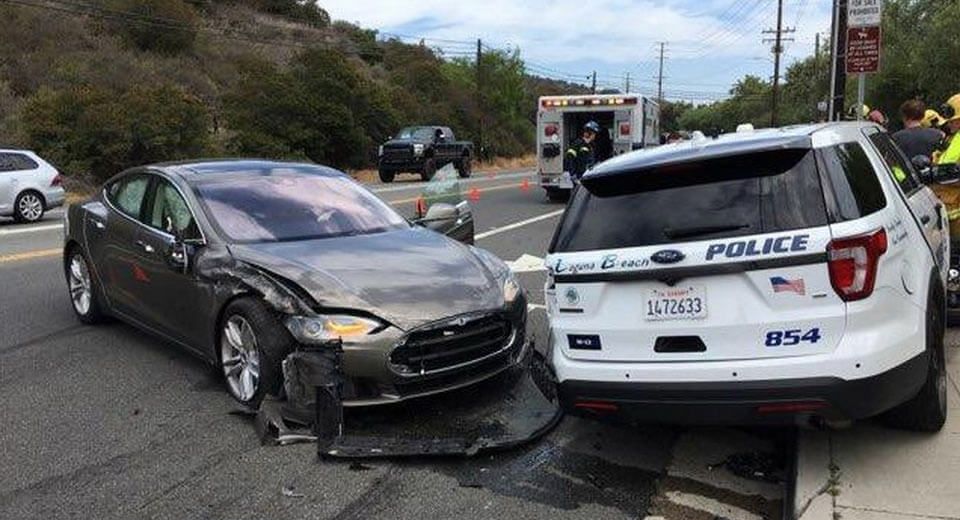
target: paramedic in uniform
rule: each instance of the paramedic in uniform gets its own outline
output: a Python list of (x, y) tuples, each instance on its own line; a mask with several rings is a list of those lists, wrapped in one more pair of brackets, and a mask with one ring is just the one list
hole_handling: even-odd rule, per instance
[(595, 156), (594, 149), (596, 137), (600, 131), (599, 125), (594, 121), (590, 121), (584, 125), (581, 137), (574, 141), (568, 149), (565, 158), (565, 170), (569, 172), (573, 180), (579, 181), (580, 177), (595, 163)]

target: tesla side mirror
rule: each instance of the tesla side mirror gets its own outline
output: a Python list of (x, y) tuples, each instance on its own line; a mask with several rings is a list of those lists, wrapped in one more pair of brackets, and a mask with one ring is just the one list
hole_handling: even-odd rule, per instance
[(468, 201), (463, 201), (456, 205), (441, 202), (435, 203), (428, 209), (424, 218), (420, 219), (416, 223), (461, 242), (468, 244), (474, 244), (474, 224)]
[(189, 246), (183, 240), (178, 237), (170, 246), (166, 256), (169, 267), (173, 270), (185, 273), (187, 272), (189, 264)]
[(428, 224), (428, 227), (434, 227), (429, 224), (438, 222), (440, 223), (457, 219), (459, 215), (457, 208), (453, 204), (438, 202), (429, 207), (423, 220)]

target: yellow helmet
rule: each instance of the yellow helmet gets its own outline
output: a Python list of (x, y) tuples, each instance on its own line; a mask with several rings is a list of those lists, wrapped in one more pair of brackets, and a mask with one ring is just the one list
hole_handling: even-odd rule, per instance
[(945, 104), (941, 106), (940, 112), (945, 119), (945, 122), (948, 122), (960, 119), (960, 93), (958, 93), (949, 98)]
[(943, 117), (936, 111), (931, 109), (927, 109), (921, 122), (921, 126), (927, 128), (938, 128), (943, 125), (945, 121)]

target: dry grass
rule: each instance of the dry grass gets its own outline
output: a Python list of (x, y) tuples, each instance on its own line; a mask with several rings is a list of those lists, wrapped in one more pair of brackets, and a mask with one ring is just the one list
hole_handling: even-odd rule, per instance
[[(533, 168), (536, 164), (536, 156), (531, 154), (519, 157), (511, 158), (498, 157), (488, 161), (473, 164), (473, 174), (488, 173), (492, 173), (506, 171), (512, 171)], [(377, 170), (373, 169), (366, 169), (362, 170), (353, 170), (348, 172), (354, 179), (362, 183), (375, 183), (379, 182), (379, 178)]]

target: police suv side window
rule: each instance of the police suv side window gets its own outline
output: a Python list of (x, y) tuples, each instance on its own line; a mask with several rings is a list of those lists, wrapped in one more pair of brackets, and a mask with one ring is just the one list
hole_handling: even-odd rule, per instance
[(909, 194), (922, 185), (915, 176), (911, 165), (906, 160), (902, 153), (887, 134), (878, 131), (868, 136), (887, 165), (894, 179), (900, 186), (904, 193)]
[(839, 145), (823, 148), (818, 151), (821, 167), (833, 194), (833, 204), (829, 204), (832, 221), (844, 221), (857, 219), (883, 209), (886, 205), (886, 200), (880, 183), (866, 153), (858, 143), (844, 143)]

